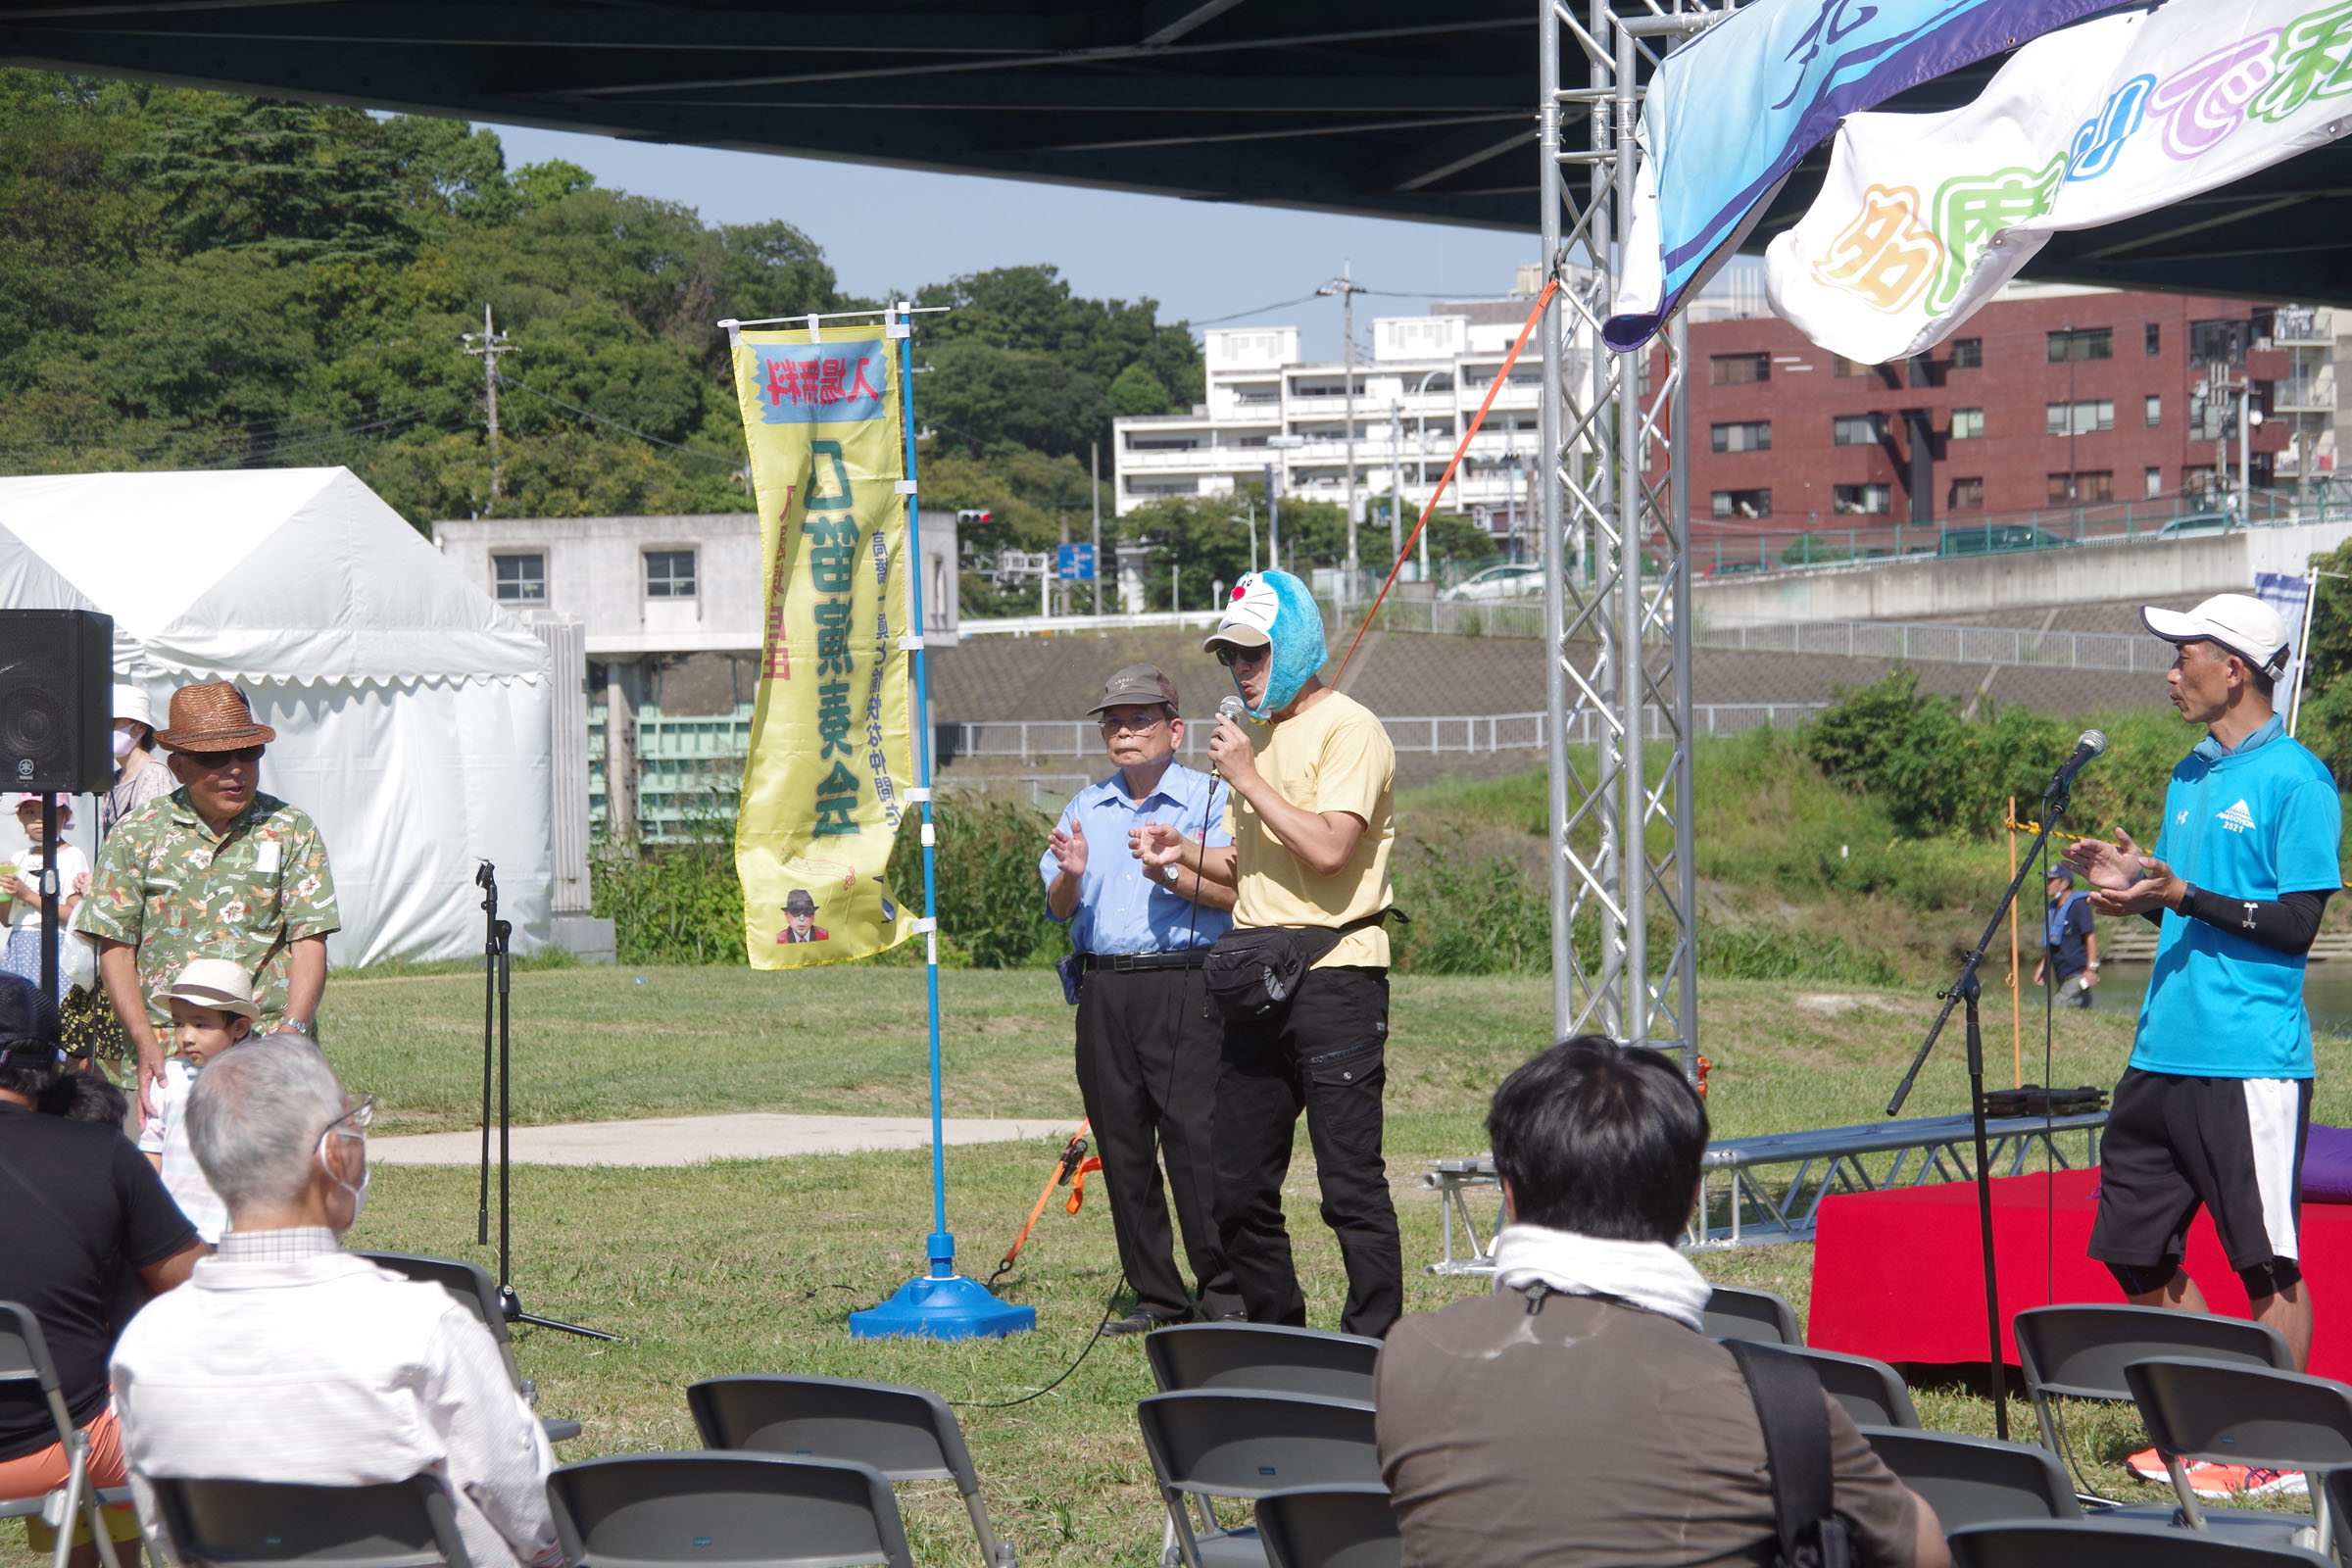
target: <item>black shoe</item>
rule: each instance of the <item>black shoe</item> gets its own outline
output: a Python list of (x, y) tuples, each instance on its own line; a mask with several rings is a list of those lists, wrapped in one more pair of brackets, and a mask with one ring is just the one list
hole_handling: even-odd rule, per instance
[(1161, 1320), (1138, 1308), (1125, 1317), (1106, 1320), (1098, 1331), (1103, 1336), (1121, 1336), (1147, 1333), (1161, 1325)]

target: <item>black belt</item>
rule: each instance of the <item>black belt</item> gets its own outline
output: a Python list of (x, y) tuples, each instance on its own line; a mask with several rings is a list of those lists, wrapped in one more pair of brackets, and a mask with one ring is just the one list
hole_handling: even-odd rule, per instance
[(1185, 951), (1112, 955), (1084, 955), (1081, 959), (1081, 967), (1088, 971), (1105, 970), (1124, 972), (1200, 968), (1209, 953), (1205, 948)]

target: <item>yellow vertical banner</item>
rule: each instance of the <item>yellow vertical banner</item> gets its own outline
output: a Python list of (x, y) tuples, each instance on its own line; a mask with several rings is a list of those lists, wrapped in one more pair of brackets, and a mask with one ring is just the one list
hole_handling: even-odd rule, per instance
[(907, 654), (904, 650), (908, 561), (898, 365), (881, 325), (821, 330), (739, 330), (733, 338), (733, 364), (761, 526), (764, 618), (755, 712), (736, 833), (736, 861), (745, 899), (748, 959), (755, 968), (794, 968), (858, 958), (894, 947), (911, 934), (914, 916), (882, 880), (911, 782)]

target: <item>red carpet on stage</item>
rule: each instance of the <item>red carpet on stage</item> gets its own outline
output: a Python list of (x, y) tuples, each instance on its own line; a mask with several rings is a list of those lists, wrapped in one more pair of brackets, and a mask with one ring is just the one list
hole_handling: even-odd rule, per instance
[[(1976, 1188), (1973, 1183), (1957, 1183), (1831, 1197), (1819, 1208), (1807, 1345), (1895, 1362), (1983, 1364), (1987, 1350)], [(1995, 1252), (2006, 1359), (2017, 1361), (2007, 1323), (2018, 1309), (2059, 1302), (2122, 1302), (2122, 1294), (2105, 1268), (2084, 1255), (2097, 1200), (2095, 1169), (1998, 1179), (1992, 1183)], [(2302, 1266), (2318, 1310), (2312, 1372), (2352, 1379), (2352, 1205), (2306, 1202), (2302, 1210)], [(2208, 1216), (2200, 1213), (2191, 1230), (2185, 1265), (2215, 1312), (2244, 1316), (2246, 1294), (2223, 1255)]]

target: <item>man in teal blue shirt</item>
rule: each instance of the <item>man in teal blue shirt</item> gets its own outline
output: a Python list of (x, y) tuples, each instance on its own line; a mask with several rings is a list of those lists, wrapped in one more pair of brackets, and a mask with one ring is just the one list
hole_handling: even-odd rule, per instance
[[(2298, 1263), (2299, 1175), (2314, 1075), (2312, 1037), (2302, 994), (2306, 956), (2329, 895), (2340, 886), (2340, 799), (2327, 766), (2283, 731), (2271, 698), (2288, 656), (2288, 631), (2276, 610), (2246, 595), (2213, 596), (2189, 612), (2142, 610), (2147, 627), (2179, 649), (2168, 678), (2175, 707), (2209, 732), (2174, 771), (2154, 851), (2144, 855), (2127, 832), (2073, 843), (2065, 859), (2090, 881), (2099, 913), (2148, 917), (2161, 933), (2130, 1064), (2116, 1090), (2102, 1152), (2100, 1204), (2089, 1247), (2134, 1303), (2207, 1311), (2205, 1297), (2180, 1266), (2188, 1227), (2200, 1205), (2210, 1211), (2229, 1261), (2246, 1286), (2253, 1317), (2280, 1331), (2301, 1366), (2308, 1366), (2314, 1315)], [(2200, 1490), (2286, 1485), (2262, 1474), (2196, 1479)]]

